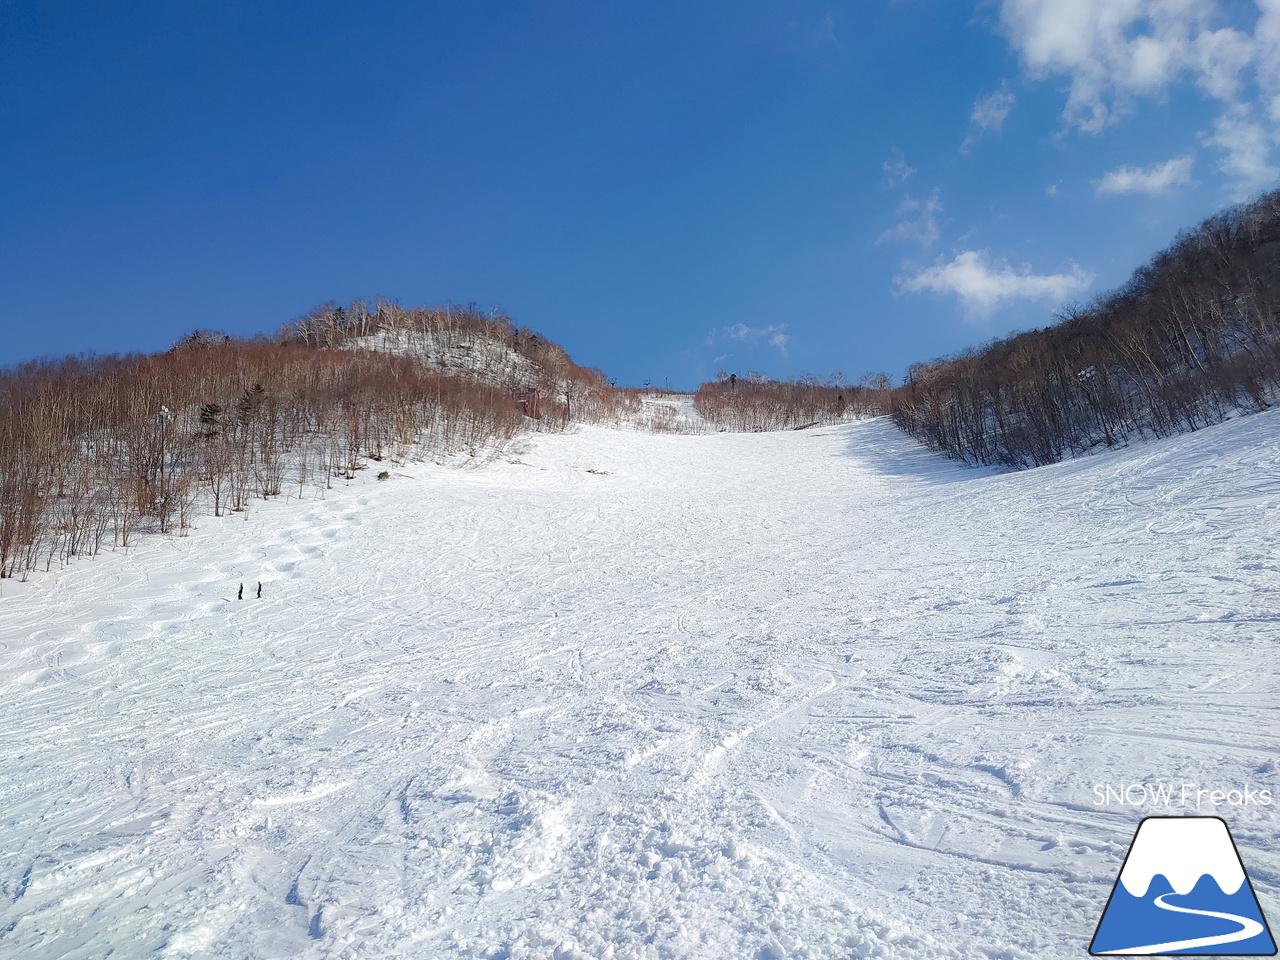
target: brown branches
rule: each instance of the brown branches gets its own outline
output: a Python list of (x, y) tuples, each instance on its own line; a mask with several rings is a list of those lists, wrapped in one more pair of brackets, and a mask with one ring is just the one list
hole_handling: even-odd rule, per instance
[(867, 374), (857, 387), (849, 383), (838, 373), (824, 381), (809, 374), (787, 382), (771, 380), (753, 372), (744, 377), (723, 372), (716, 382), (704, 384), (695, 392), (695, 406), (701, 416), (722, 429), (751, 432), (801, 428), (817, 424), (878, 415), (883, 412), (888, 382), (884, 375)]
[(994, 342), (982, 350), (911, 366), (908, 382), (893, 393), (893, 415), (900, 426), (927, 446), (960, 460), (1021, 468), (1053, 462), (1068, 455), (1146, 435), (1159, 436), (1216, 422), (1235, 409), (1264, 409), (1280, 386), (1280, 191), (1247, 207), (1230, 210), (1206, 221), (1139, 269), (1125, 286), (1085, 307), (1074, 307), (1061, 314), (1056, 325)]
[[(334, 474), (351, 478), (367, 458), (408, 455), (443, 456), (500, 442), (520, 429), (524, 420), (504, 388), (442, 372), (417, 357), (354, 349), (309, 349), (296, 342), (243, 342), (200, 333), (165, 354), (35, 363), (0, 376), (0, 576), (22, 575), (39, 564), (46, 566), (97, 553), (105, 546), (127, 546), (139, 525), (161, 532), (187, 529), (202, 502), (215, 514), (247, 509), (252, 499), (279, 496), (295, 470), (300, 494), (308, 483), (326, 485)], [(321, 325), (304, 333), (313, 342), (334, 342), (335, 330)], [(368, 331), (375, 315), (355, 312), (354, 329)]]

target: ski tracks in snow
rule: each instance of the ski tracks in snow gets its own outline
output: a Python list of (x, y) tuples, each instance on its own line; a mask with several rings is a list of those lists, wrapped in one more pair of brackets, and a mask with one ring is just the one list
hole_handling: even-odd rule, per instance
[[(384, 484), (356, 481), (317, 501), (265, 504), (245, 518), (205, 519), (192, 537), (145, 540), (129, 554), (85, 562), (0, 598), (0, 786), (0, 949), (32, 957), (161, 956), (790, 957), (1073, 956), (1082, 952), (1139, 811), (1094, 806), (1092, 785), (1160, 778), (1263, 784), (1276, 770), (1273, 647), (1280, 634), (1277, 417), (1267, 413), (1140, 449), (1013, 475), (954, 467), (919, 450), (882, 422), (775, 435), (656, 436), (596, 429), (537, 438), (481, 471), (415, 465)], [(1277, 835), (1265, 813), (1242, 811), (1234, 822), (1265, 900), (1280, 863), (1263, 849)], [(263, 600), (231, 601), (239, 582), (265, 584)]]

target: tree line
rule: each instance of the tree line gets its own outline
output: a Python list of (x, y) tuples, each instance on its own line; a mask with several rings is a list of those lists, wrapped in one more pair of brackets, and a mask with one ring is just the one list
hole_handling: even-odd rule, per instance
[(542, 408), (553, 425), (562, 426), (569, 421), (615, 422), (640, 409), (634, 393), (615, 389), (602, 370), (576, 365), (561, 346), (525, 326), (518, 325), (500, 311), (481, 313), (474, 304), (443, 309), (407, 308), (381, 298), (372, 305), (360, 300), (346, 308), (329, 303), (281, 329), (278, 340), (319, 348), (350, 347), (415, 357), (437, 371), (506, 388), (518, 387), (536, 389), (543, 395)]
[[(615, 423), (640, 414), (640, 394), (612, 387), (602, 372), (575, 365), (562, 348), (501, 315), (466, 308), (408, 309), (384, 300), (320, 307), (269, 337), (243, 340), (198, 330), (164, 354), (37, 360), (0, 373), (0, 578), (130, 543), (139, 529), (185, 530), (197, 511), (244, 511), (254, 499), (324, 489), (336, 478), (353, 476), (366, 460), (476, 453), (527, 429), (558, 429), (575, 420)], [(899, 426), (928, 447), (959, 460), (1020, 468), (1050, 463), (1075, 453), (1204, 426), (1237, 411), (1268, 407), (1280, 386), (1280, 197), (1279, 191), (1210, 218), (1139, 268), (1122, 288), (1060, 313), (1058, 322), (946, 358), (911, 365), (905, 384), (891, 391), (887, 376), (867, 374), (856, 386), (840, 374), (775, 381), (758, 374), (722, 374), (695, 393), (696, 410), (720, 429), (751, 431), (790, 429), (889, 412)], [(542, 420), (531, 425), (512, 396), (512, 387), (540, 392)]]
[(802, 428), (819, 424), (877, 415), (886, 411), (889, 378), (883, 374), (866, 374), (856, 386), (838, 372), (825, 379), (807, 374), (788, 381), (773, 380), (751, 370), (745, 376), (721, 372), (716, 381), (700, 385), (694, 396), (695, 408), (704, 419), (725, 430), (752, 432)]
[[(614, 415), (609, 385), (599, 374), (574, 364), (562, 349), (502, 319), (471, 310), (406, 310), (381, 302), (341, 308), (328, 305), (283, 328), (275, 337), (243, 340), (199, 330), (163, 354), (37, 360), (0, 373), (0, 577), (11, 577), (130, 543), (140, 530), (185, 531), (198, 510), (218, 514), (246, 510), (251, 500), (326, 489), (335, 478), (350, 478), (369, 460), (476, 454), (530, 426), (511, 396), (509, 380), (548, 391), (553, 401), (538, 429), (558, 429), (570, 420)], [(434, 354), (395, 349), (394, 331), (432, 330)]]
[(1202, 427), (1237, 411), (1266, 409), (1280, 384), (1280, 190), (1247, 205), (1229, 209), (1180, 234), (1172, 245), (1137, 270), (1123, 287), (1060, 313), (1053, 325), (1004, 338), (954, 356), (911, 365), (905, 383), (891, 394), (891, 411), (896, 424), (927, 447), (960, 461), (1023, 468), (1051, 463), (1073, 454)]

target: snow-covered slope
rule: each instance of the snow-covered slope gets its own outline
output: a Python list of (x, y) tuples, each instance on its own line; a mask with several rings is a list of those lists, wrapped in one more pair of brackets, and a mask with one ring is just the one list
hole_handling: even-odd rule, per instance
[(547, 371), (503, 342), (469, 330), (424, 332), (403, 328), (389, 327), (369, 336), (352, 338), (343, 344), (344, 349), (372, 350), (402, 356), (416, 357), (442, 372), (454, 376), (481, 381), (504, 388), (538, 385), (548, 376)]
[(718, 428), (700, 415), (695, 407), (693, 394), (646, 392), (639, 394), (639, 405), (637, 410), (624, 420), (623, 425), (652, 432), (694, 434), (718, 432)]
[(482, 471), (413, 465), (380, 484), (367, 474), (321, 501), (267, 503), (245, 518), (205, 519), (190, 538), (160, 538), (25, 584), (5, 582), (0, 607), (0, 955), (32, 958), (145, 957), (1081, 957), (1140, 817), (1150, 813), (1217, 813), (1228, 819), (1265, 911), (1280, 892), (1275, 806), (1163, 808), (1099, 804), (1095, 786), (1166, 782), (1278, 790), (1277, 646), (1280, 627), (1280, 413), (1268, 412), (1145, 447), (1011, 475), (960, 468), (922, 452), (883, 421), (778, 434), (685, 436), (591, 429), (538, 437)]

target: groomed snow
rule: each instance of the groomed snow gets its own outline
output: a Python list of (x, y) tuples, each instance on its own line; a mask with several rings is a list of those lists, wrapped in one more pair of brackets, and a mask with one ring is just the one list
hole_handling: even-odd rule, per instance
[(685, 436), (585, 428), (570, 435), (537, 435), (485, 467), (400, 466), (381, 484), (370, 470), (324, 499), (257, 504), (247, 518), (203, 519), (190, 538), (144, 538), (136, 548), (2, 588), (0, 603), (0, 956), (31, 958), (228, 957), (781, 958), (1082, 957), (1139, 819), (1150, 813), (1220, 814), (1228, 820), (1265, 911), (1275, 914), (1280, 875), (1276, 806), (1171, 809), (1097, 804), (1094, 786), (1167, 781), (1279, 791), (1280, 413), (1268, 412), (1151, 445), (1017, 474), (964, 469), (922, 452), (883, 421), (778, 434)]

